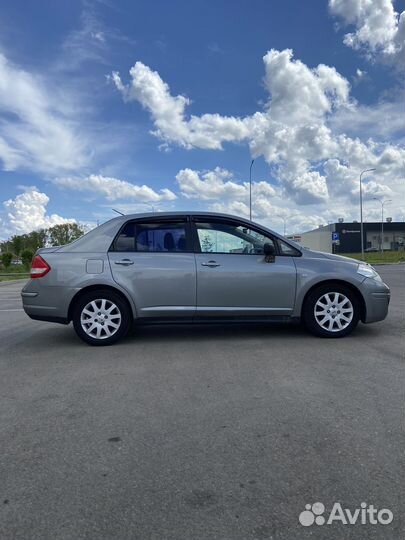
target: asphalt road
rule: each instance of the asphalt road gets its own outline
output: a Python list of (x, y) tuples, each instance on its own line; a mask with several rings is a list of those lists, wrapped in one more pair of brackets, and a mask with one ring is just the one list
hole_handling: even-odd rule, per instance
[[(19, 284), (0, 285), (0, 539), (77, 540), (129, 539), (158, 540), (340, 539), (397, 540), (404, 537), (404, 358), (405, 266), (378, 267), (392, 291), (390, 314), (384, 322), (360, 326), (352, 336), (339, 340), (322, 340), (306, 334), (299, 326), (147, 327), (139, 329), (120, 344), (107, 348), (91, 348), (79, 341), (70, 327), (30, 321), (20, 309)], [(323, 502), (328, 513), (336, 501), (353, 511), (363, 502), (393, 511), (394, 519), (390, 525), (300, 525), (298, 517), (308, 503)]]

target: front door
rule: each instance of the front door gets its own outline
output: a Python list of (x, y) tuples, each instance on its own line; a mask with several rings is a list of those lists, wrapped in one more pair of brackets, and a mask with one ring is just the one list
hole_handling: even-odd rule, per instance
[(294, 258), (287, 255), (277, 254), (272, 258), (265, 257), (263, 249), (265, 243), (273, 245), (277, 253), (277, 247), (273, 238), (239, 221), (219, 218), (204, 218), (194, 217), (197, 248), (201, 250), (196, 255), (197, 281), (197, 316), (277, 316), (290, 315), (294, 307), (296, 287), (296, 270)]
[(158, 218), (139, 221), (135, 220), (126, 223), (115, 240), (109, 254), (110, 265), (114, 280), (129, 292), (134, 301), (138, 317), (192, 317), (195, 311), (196, 303), (196, 274), (195, 257), (192, 251), (189, 232), (190, 228), (187, 218), (162, 218)]

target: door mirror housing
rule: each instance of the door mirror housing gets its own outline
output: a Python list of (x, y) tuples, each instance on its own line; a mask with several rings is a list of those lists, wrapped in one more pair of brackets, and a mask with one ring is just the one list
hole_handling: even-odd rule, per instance
[(274, 244), (269, 243), (265, 243), (263, 246), (263, 250), (265, 257), (265, 262), (270, 263), (276, 262), (275, 261), (275, 249)]
[(275, 254), (275, 249), (273, 244), (269, 243), (265, 243), (263, 246), (263, 251), (266, 257), (267, 256), (274, 256)]

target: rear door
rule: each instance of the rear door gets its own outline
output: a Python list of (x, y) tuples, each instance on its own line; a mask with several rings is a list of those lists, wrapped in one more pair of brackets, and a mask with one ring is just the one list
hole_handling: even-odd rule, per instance
[(191, 248), (190, 227), (189, 219), (185, 217), (161, 218), (157, 217), (152, 219), (128, 221), (122, 228), (109, 251), (109, 259), (114, 280), (130, 293), (134, 301), (138, 317), (192, 317), (195, 311), (196, 303), (196, 273), (195, 256)]
[[(238, 220), (210, 217), (193, 217), (196, 248), (196, 256), (197, 278), (197, 316), (276, 316), (291, 315), (294, 306), (296, 289), (296, 269), (294, 257), (282, 253), (272, 237)], [(271, 259), (265, 257), (263, 247), (265, 243), (273, 245), (277, 255)]]

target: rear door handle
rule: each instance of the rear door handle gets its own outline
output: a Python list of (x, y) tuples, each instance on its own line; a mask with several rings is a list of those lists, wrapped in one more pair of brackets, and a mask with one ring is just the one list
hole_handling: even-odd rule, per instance
[(212, 260), (207, 262), (202, 262), (201, 265), (202, 266), (213, 268), (220, 266), (220, 263), (218, 263), (215, 261)]
[(129, 259), (123, 259), (121, 260), (115, 261), (114, 263), (118, 265), (127, 266), (132, 265), (135, 263)]

